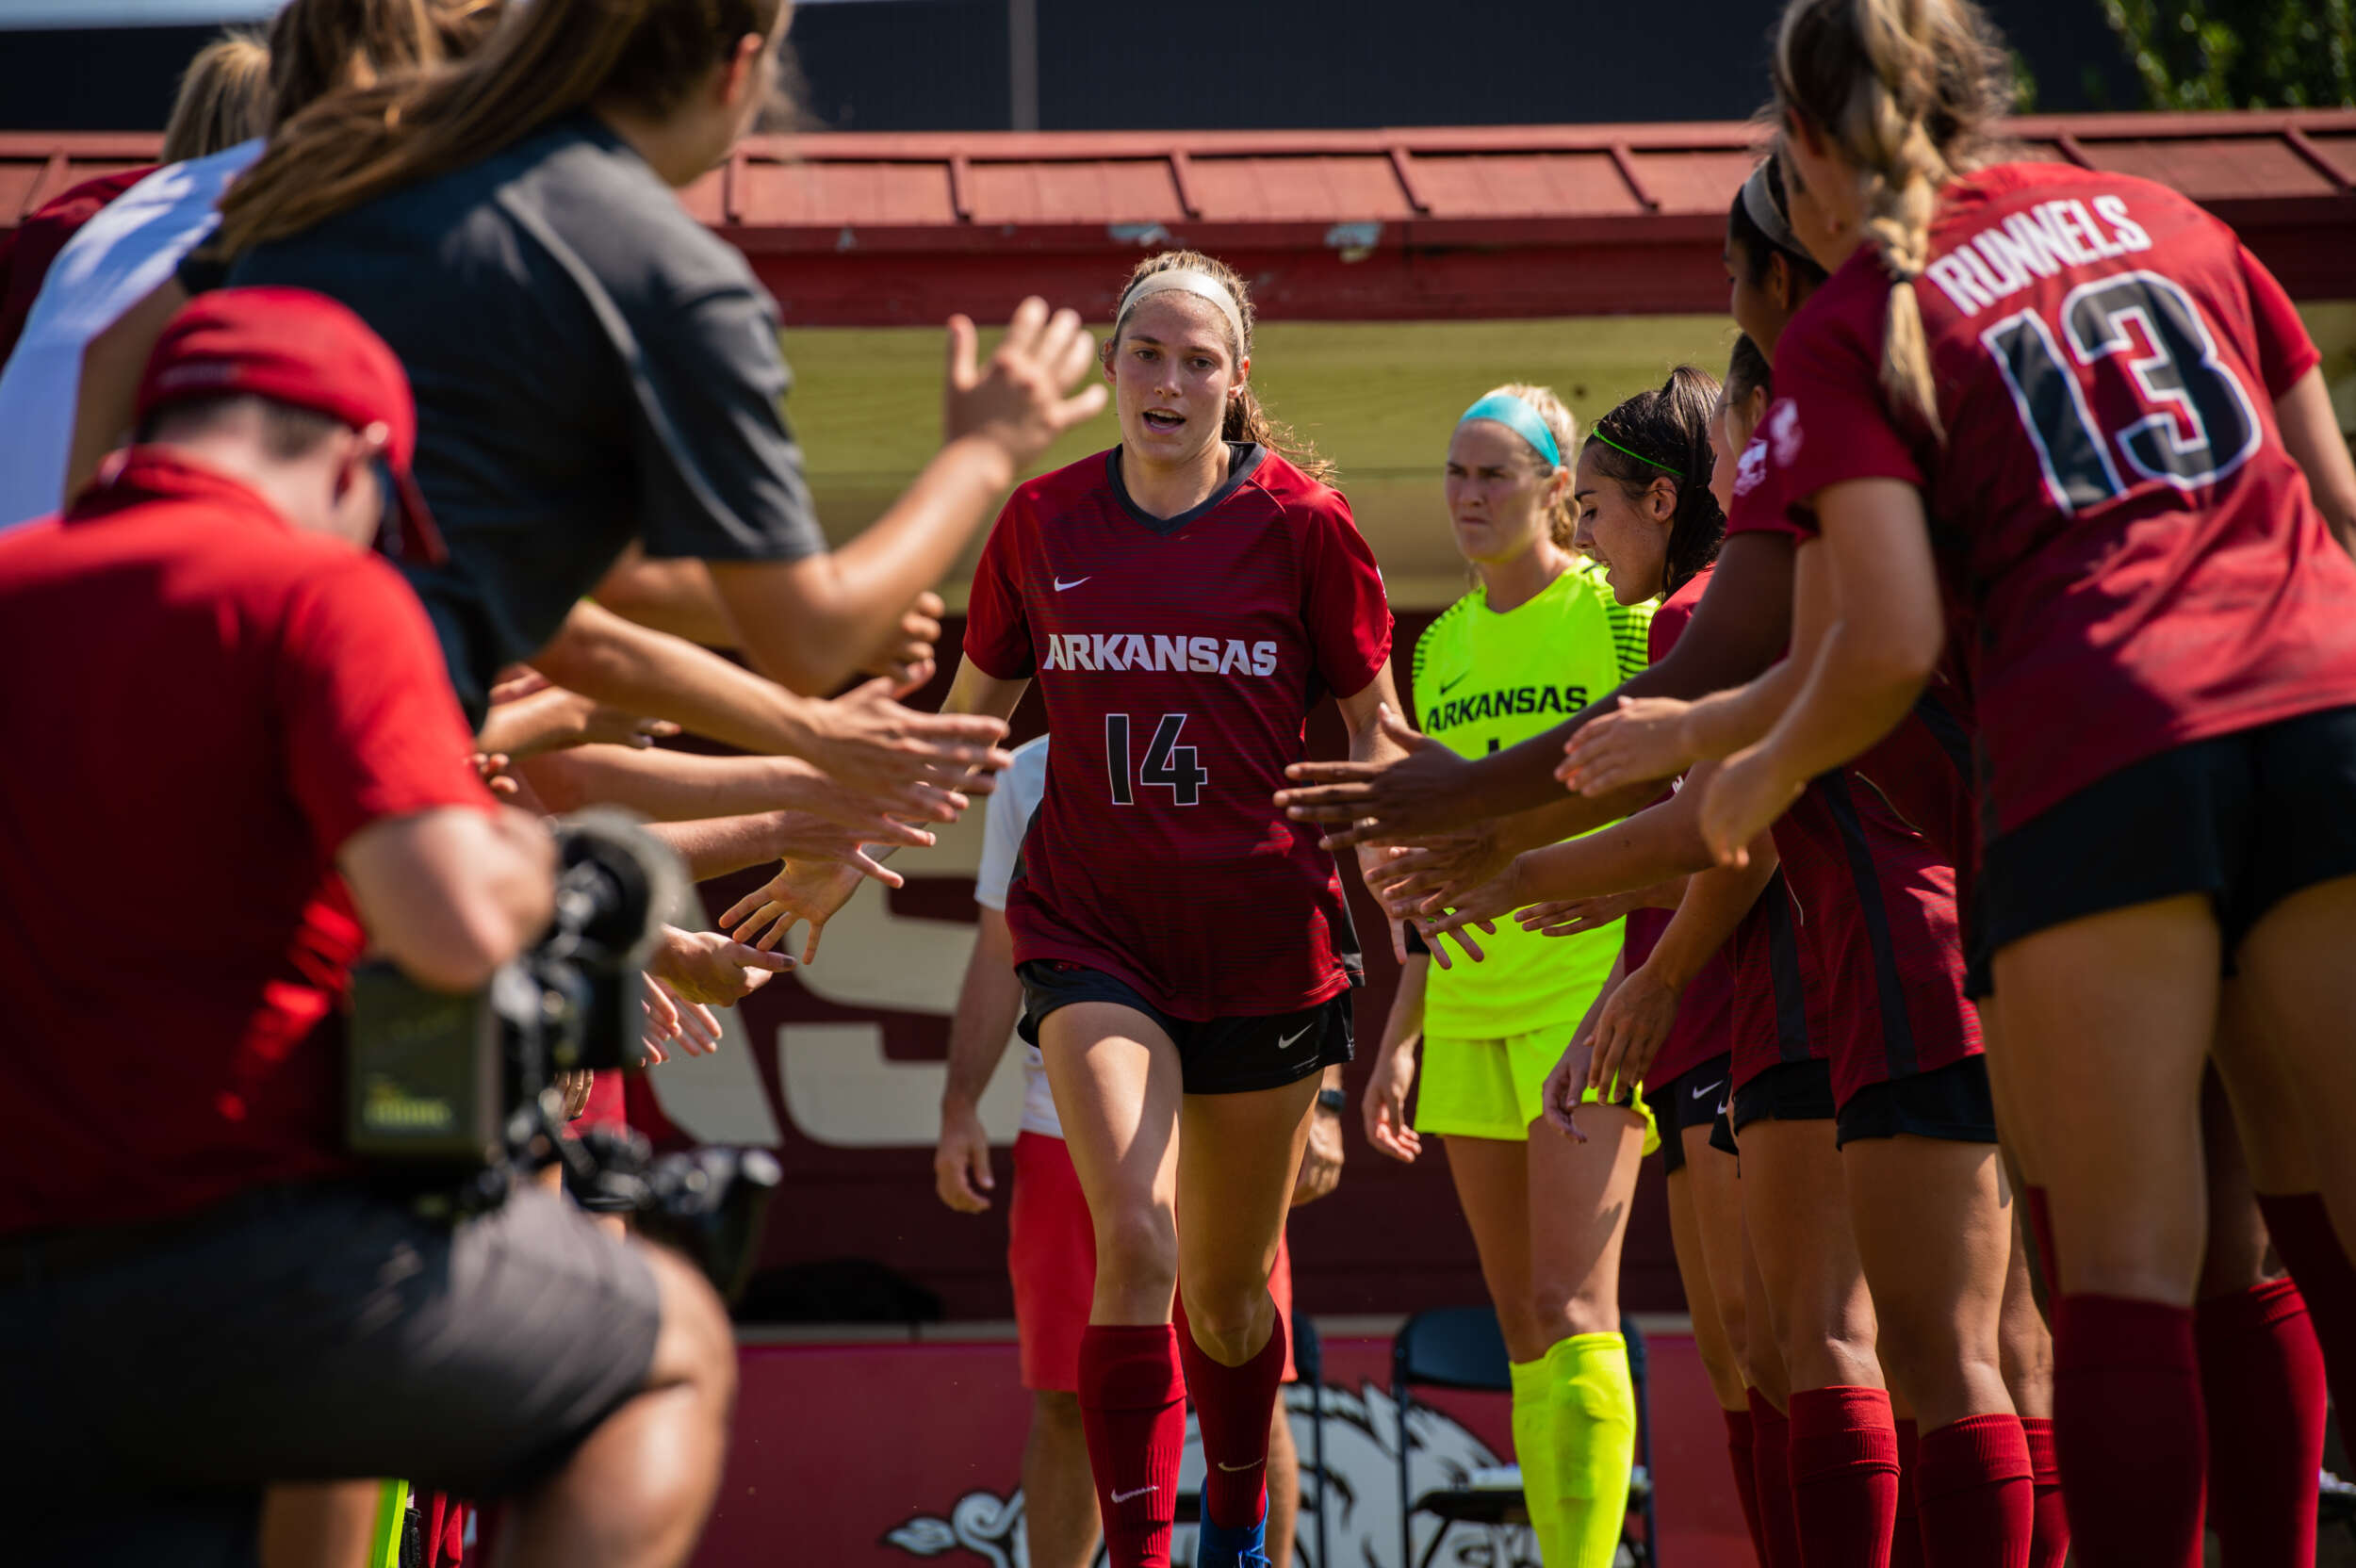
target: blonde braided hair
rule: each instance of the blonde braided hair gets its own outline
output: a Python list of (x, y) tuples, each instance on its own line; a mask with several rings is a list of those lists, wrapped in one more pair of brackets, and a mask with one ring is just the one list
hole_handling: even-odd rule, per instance
[(1973, 0), (1791, 0), (1778, 29), (1774, 65), (1778, 100), (1824, 133), (1858, 170), (1865, 214), (1863, 231), (1891, 278), (1880, 380), (1892, 410), (1918, 417), (1943, 441), (1927, 339), (1915, 286), (1928, 260), (1929, 231), (1940, 187), (1969, 168), (1985, 148), (1986, 128), (2007, 109), (2013, 89), (2008, 58), (1995, 32)]

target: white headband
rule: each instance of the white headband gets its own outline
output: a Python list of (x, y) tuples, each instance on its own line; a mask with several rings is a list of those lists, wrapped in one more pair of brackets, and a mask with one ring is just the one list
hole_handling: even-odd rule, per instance
[(1175, 269), (1149, 274), (1134, 285), (1123, 297), (1116, 314), (1115, 335), (1132, 309), (1145, 298), (1164, 292), (1182, 291), (1209, 302), (1220, 310), (1233, 333), (1238, 355), (1248, 351), (1249, 343), (1243, 326), (1239, 305), (1226, 286), (1210, 274), (1195, 270)]

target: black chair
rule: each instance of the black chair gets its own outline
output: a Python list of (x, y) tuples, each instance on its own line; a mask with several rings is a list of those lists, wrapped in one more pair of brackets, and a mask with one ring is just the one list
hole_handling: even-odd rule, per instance
[[(1494, 1311), (1487, 1307), (1436, 1309), (1415, 1315), (1402, 1325), (1394, 1339), (1392, 1394), (1397, 1407), (1402, 1568), (1428, 1568), (1451, 1525), (1463, 1523), (1489, 1526), (1529, 1524), (1529, 1511), (1523, 1492), (1510, 1488), (1438, 1488), (1415, 1495), (1410, 1485), (1408, 1420), (1415, 1386), (1511, 1394), (1510, 1361)], [(1641, 1530), (1633, 1535), (1623, 1526), (1622, 1543), (1641, 1568), (1658, 1568), (1656, 1522), (1650, 1462), (1645, 1347), (1640, 1330), (1624, 1318), (1638, 1419), (1637, 1462), (1631, 1474), (1629, 1511), (1642, 1519)], [(1428, 1513), (1441, 1521), (1441, 1528), (1419, 1560), (1413, 1555), (1412, 1527), (1415, 1515)]]

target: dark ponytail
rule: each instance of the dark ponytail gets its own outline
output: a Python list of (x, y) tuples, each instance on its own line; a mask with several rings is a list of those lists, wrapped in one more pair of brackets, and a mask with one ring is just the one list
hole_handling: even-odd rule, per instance
[(1666, 478), (1677, 492), (1666, 552), (1664, 593), (1672, 593), (1714, 562), (1726, 529), (1726, 518), (1709, 485), (1715, 463), (1709, 427), (1720, 395), (1719, 382), (1697, 367), (1678, 366), (1661, 387), (1633, 396), (1597, 421), (1585, 448), (1598, 473), (1616, 482), (1631, 500), (1641, 498), (1656, 482)]

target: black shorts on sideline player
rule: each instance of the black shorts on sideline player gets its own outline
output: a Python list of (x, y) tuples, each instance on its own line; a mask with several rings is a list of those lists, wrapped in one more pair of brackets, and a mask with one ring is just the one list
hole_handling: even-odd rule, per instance
[(2106, 776), (1987, 845), (1978, 893), (1985, 906), (1986, 939), (1990, 952), (2066, 922), (2186, 893), (2208, 893), (2215, 902), (2228, 959), (2254, 925), (2278, 904), (2304, 888), (2356, 873), (2356, 707), (2343, 707), (2171, 748)]
[(1671, 1080), (1658, 1089), (1647, 1089), (1644, 1098), (1653, 1113), (1662, 1152), (1664, 1174), (1673, 1175), (1687, 1164), (1682, 1135), (1689, 1127), (1711, 1127), (1725, 1100), (1731, 1070), (1731, 1054), (1720, 1054)]
[(1974, 1054), (1939, 1069), (1867, 1086), (1854, 1093), (1837, 1115), (1837, 1144), (1843, 1147), (1855, 1140), (1911, 1135), (1945, 1141), (1991, 1144), (1997, 1141), (1996, 1120), (1984, 1056)]
[(1830, 1062), (1824, 1058), (1778, 1064), (1763, 1070), (1736, 1091), (1731, 1102), (1730, 1129), (1738, 1140), (1742, 1128), (1759, 1119), (1795, 1120), (1834, 1119), (1836, 1113)]
[(1157, 1008), (1118, 977), (1086, 966), (1056, 960), (1032, 960), (1017, 967), (1026, 1004), (1018, 1029), (1024, 1042), (1037, 1045), (1040, 1022), (1058, 1008), (1076, 1003), (1107, 1002), (1146, 1015), (1179, 1047), (1184, 1092), (1190, 1094), (1239, 1093), (1283, 1086), (1353, 1059), (1352, 992), (1348, 990), (1310, 1008), (1284, 1014), (1194, 1021), (1177, 1019)]
[(645, 1385), (662, 1320), (657, 1281), (639, 1251), (556, 1197), (531, 1189), (454, 1228), (357, 1186), (330, 1183), (258, 1189), (157, 1233), (119, 1255), (80, 1256), (78, 1235), (0, 1242), (0, 1337), (25, 1353), (0, 1374), (0, 1498), (8, 1501), (11, 1549), (40, 1542), (22, 1560), (106, 1567), (209, 1561), (190, 1550), (153, 1551), (145, 1537), (195, 1503), (209, 1527), (232, 1522), (271, 1482), (401, 1475), (421, 1485), (485, 1500), (527, 1490), (560, 1470), (584, 1437)]

